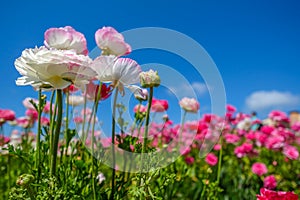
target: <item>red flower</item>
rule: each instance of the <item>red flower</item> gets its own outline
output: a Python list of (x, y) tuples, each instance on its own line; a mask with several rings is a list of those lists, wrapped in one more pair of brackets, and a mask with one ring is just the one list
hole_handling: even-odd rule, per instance
[(163, 112), (167, 110), (168, 108), (168, 101), (166, 100), (162, 100), (154, 99), (153, 97), (151, 109), (154, 112)]
[(275, 191), (269, 190), (265, 188), (261, 188), (260, 191), (260, 195), (257, 195), (257, 200), (298, 200), (298, 195), (297, 195), (293, 192)]

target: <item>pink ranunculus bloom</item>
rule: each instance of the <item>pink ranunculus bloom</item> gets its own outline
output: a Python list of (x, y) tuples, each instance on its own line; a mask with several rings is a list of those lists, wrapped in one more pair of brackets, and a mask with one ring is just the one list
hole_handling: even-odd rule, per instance
[(225, 141), (228, 143), (233, 144), (237, 143), (240, 139), (240, 137), (234, 134), (230, 134), (229, 133), (225, 134)]
[(135, 106), (133, 110), (135, 114), (136, 113), (139, 112), (139, 113), (143, 113), (147, 112), (147, 107), (143, 105), (139, 104)]
[(185, 158), (185, 162), (189, 165), (192, 165), (194, 162), (195, 161), (194, 157), (190, 156), (189, 156)]
[(44, 126), (49, 126), (50, 124), (50, 120), (46, 117), (41, 117), (41, 124)]
[(236, 108), (232, 105), (228, 104), (226, 107), (226, 109), (228, 113), (232, 113), (236, 112)]
[(0, 146), (4, 146), (2, 145), (9, 143), (10, 142), (10, 138), (2, 135), (0, 135)]
[(38, 112), (36, 110), (28, 109), (27, 111), (26, 109), (25, 115), (28, 116), (31, 120), (36, 121), (38, 118)]
[(276, 179), (274, 175), (270, 175), (264, 178), (264, 187), (270, 189), (275, 189), (277, 185), (277, 183)]
[(1, 125), (7, 121), (11, 121), (15, 120), (16, 116), (15, 118), (15, 112), (11, 110), (4, 110), (0, 109), (0, 125)]
[(217, 155), (216, 157), (213, 153), (209, 153), (209, 155), (208, 153), (205, 159), (206, 163), (207, 163), (212, 166), (215, 166), (218, 162), (218, 160)]
[(283, 154), (287, 157), (292, 160), (294, 160), (298, 159), (299, 155), (299, 152), (297, 148), (293, 146), (285, 146), (283, 150)]
[(281, 111), (275, 110), (271, 112), (270, 112), (268, 116), (269, 118), (275, 121), (289, 121), (288, 118), (288, 116), (286, 115), (287, 114)]
[(152, 104), (151, 109), (153, 112), (165, 112), (167, 110), (169, 105), (168, 106), (168, 101), (166, 100), (161, 100), (153, 98), (152, 100)]
[(83, 123), (83, 118), (81, 117), (74, 117), (73, 119), (74, 123), (78, 124)]
[(75, 29), (70, 26), (66, 26), (66, 27), (55, 28), (51, 28), (47, 30), (44, 34), (45, 39), (44, 43), (47, 48), (53, 48), (63, 50), (73, 50), (78, 54), (88, 55), (87, 42), (85, 36), (81, 33), (76, 31)]
[(253, 173), (259, 175), (257, 176), (262, 176), (262, 175), (267, 173), (268, 171), (266, 165), (263, 163), (257, 162), (253, 164), (251, 170), (252, 168), (252, 171)]
[(25, 49), (22, 54), (15, 62), (15, 66), (18, 71), (22, 76), (17, 79), (16, 84), (21, 86), (30, 85), (35, 88), (50, 89), (63, 89), (67, 87), (73, 83), (76, 87), (83, 88), (85, 84), (96, 75), (95, 71), (90, 67), (92, 60), (87, 56), (77, 54), (73, 51), (67, 50), (47, 49), (47, 48), (43, 46), (39, 48), (29, 49)]
[(219, 151), (220, 150), (222, 146), (219, 144), (214, 144), (216, 145), (212, 148), (216, 151)]
[(195, 99), (194, 98), (190, 98), (184, 97), (179, 103), (181, 108), (185, 110), (187, 112), (197, 113), (200, 107), (200, 106), (199, 102)]
[(97, 45), (102, 51), (102, 55), (111, 55), (120, 56), (129, 54), (131, 52), (131, 48), (130, 45), (125, 42), (124, 39), (123, 35), (115, 30), (114, 28), (110, 27), (104, 27), (102, 28), (97, 30), (95, 34), (95, 38)]
[(257, 196), (257, 200), (298, 200), (298, 195), (293, 192), (277, 191), (275, 191), (269, 190), (265, 188), (261, 188), (260, 190), (260, 194), (259, 195), (255, 195)]
[(252, 152), (253, 148), (253, 145), (248, 143), (246, 143), (242, 144), (242, 145), (235, 148), (234, 151), (235, 155), (239, 158), (241, 158)]
[(30, 127), (32, 124), (32, 120), (30, 120), (30, 118), (26, 116), (27, 117), (21, 117), (16, 119), (16, 121), (17, 125), (21, 127), (26, 128)]
[(300, 131), (300, 122), (296, 122), (292, 125), (291, 129), (295, 131)]
[(262, 126), (260, 130), (262, 131), (260, 132), (262, 132), (269, 135), (275, 130), (275, 128), (271, 126), (265, 125), (266, 126)]
[[(47, 101), (44, 107), (43, 112), (45, 113), (49, 113), (50, 111), (50, 102)], [(53, 107), (52, 109), (54, 109)]]

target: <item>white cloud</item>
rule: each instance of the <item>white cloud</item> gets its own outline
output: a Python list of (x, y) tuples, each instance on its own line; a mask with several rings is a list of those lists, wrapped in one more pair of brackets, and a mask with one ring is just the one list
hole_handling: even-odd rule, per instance
[(274, 90), (272, 91), (258, 91), (254, 92), (249, 96), (246, 99), (246, 105), (249, 110), (256, 110), (256, 111), (269, 109), (272, 108), (272, 109), (277, 108), (290, 108), (292, 107), (300, 104), (300, 97), (290, 93), (291, 92), (282, 92)]
[(172, 93), (179, 94), (182, 96), (190, 97), (194, 97), (194, 94), (198, 96), (205, 94), (208, 90), (206, 85), (204, 83), (198, 82), (193, 82), (192, 84), (182, 83), (178, 83), (178, 85), (171, 87), (169, 87), (169, 91), (170, 95)]

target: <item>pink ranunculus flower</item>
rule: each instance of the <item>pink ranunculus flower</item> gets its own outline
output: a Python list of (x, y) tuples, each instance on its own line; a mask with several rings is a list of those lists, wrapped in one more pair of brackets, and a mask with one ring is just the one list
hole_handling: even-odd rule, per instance
[(298, 200), (298, 195), (293, 192), (277, 191), (275, 191), (269, 190), (265, 188), (261, 188), (260, 190), (260, 194), (259, 195), (255, 195), (257, 196), (257, 200)]
[(216, 157), (213, 153), (209, 153), (209, 155), (208, 153), (205, 159), (206, 163), (207, 163), (212, 166), (215, 166), (218, 162), (218, 160), (217, 155)]
[(268, 117), (273, 120), (276, 121), (288, 121), (288, 117), (287, 117), (286, 113), (283, 112), (278, 110), (273, 110), (275, 111), (270, 112)]
[(130, 45), (125, 42), (124, 39), (123, 35), (115, 30), (114, 28), (110, 27), (104, 27), (102, 28), (97, 30), (95, 34), (95, 38), (97, 45), (102, 51), (102, 55), (111, 55), (120, 56), (129, 54), (131, 52), (131, 48)]
[(4, 110), (0, 109), (0, 126), (7, 121), (13, 121), (15, 118), (15, 112), (11, 110)]
[(32, 109), (28, 109), (27, 111), (26, 109), (25, 115), (29, 117), (31, 120), (36, 121), (38, 118), (38, 112), (37, 111)]
[(82, 88), (91, 79), (96, 75), (95, 71), (90, 68), (91, 60), (88, 56), (80, 55), (76, 54), (75, 52), (70, 50), (66, 50), (48, 49), (44, 47), (29, 49), (25, 49), (22, 54), (15, 62), (15, 66), (18, 71), (23, 77), (18, 78), (16, 82), (17, 85), (31, 85), (35, 88), (50, 89), (63, 89), (67, 87), (73, 83), (76, 87)]
[(259, 175), (257, 176), (262, 176), (262, 175), (267, 173), (268, 171), (266, 165), (263, 163), (257, 162), (253, 164), (251, 170), (252, 168), (252, 171), (253, 173)]
[(241, 138), (237, 135), (233, 134), (226, 133), (228, 134), (225, 134), (225, 139), (226, 143), (231, 143), (232, 144), (237, 143), (240, 139)]
[(26, 97), (22, 102), (23, 106), (27, 109), (35, 110), (34, 106), (32, 105), (31, 100), (35, 103), (38, 104), (38, 100), (30, 97)]
[(144, 113), (147, 112), (147, 107), (143, 105), (139, 104), (135, 106), (133, 110), (135, 114), (136, 113), (139, 111), (140, 113)]
[(277, 183), (276, 179), (274, 175), (270, 175), (264, 178), (264, 187), (270, 189), (275, 189), (277, 185)]
[(168, 101), (166, 100), (161, 100), (153, 98), (152, 101), (151, 110), (154, 112), (165, 112), (168, 108), (169, 104), (168, 106)]
[(182, 99), (179, 103), (181, 108), (182, 108), (187, 112), (197, 113), (199, 109), (200, 105), (198, 101), (197, 100), (193, 98), (188, 98), (186, 97)]
[(47, 30), (44, 34), (45, 39), (44, 44), (47, 48), (53, 48), (63, 50), (73, 50), (78, 54), (88, 55), (87, 42), (85, 36), (81, 33), (76, 31), (75, 29), (70, 26), (66, 26), (66, 27), (55, 28), (51, 28)]
[(193, 164), (195, 160), (194, 157), (190, 156), (187, 156), (185, 159), (185, 161), (188, 165), (192, 165)]
[(49, 126), (50, 124), (50, 120), (46, 117), (41, 117), (41, 122), (42, 126)]
[(297, 160), (299, 156), (299, 152), (297, 148), (293, 146), (285, 146), (283, 150), (283, 154), (287, 157), (292, 160)]
[(232, 105), (228, 104), (226, 107), (226, 109), (228, 113), (232, 113), (236, 112), (236, 108)]

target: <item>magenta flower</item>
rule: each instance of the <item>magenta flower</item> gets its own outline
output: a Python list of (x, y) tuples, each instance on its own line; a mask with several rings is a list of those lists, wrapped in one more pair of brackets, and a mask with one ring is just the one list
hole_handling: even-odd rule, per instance
[(268, 171), (266, 165), (263, 163), (261, 163), (257, 162), (253, 164), (251, 170), (252, 168), (252, 171), (253, 173), (259, 175), (257, 176), (262, 176), (262, 175), (267, 173)]
[(83, 34), (79, 32), (78, 32), (70, 26), (66, 26), (66, 27), (55, 28), (51, 28), (46, 31), (44, 35), (45, 39), (44, 43), (47, 48), (53, 48), (63, 50), (73, 50), (78, 54), (88, 55), (87, 43), (85, 38)]
[(218, 160), (217, 155), (216, 157), (213, 153), (209, 153), (209, 155), (208, 153), (205, 159), (206, 163), (207, 163), (211, 166), (215, 166), (218, 162)]
[(298, 159), (299, 155), (299, 152), (297, 148), (293, 146), (285, 146), (283, 150), (283, 154), (287, 157), (292, 160), (294, 160)]
[(95, 34), (95, 38), (97, 45), (102, 51), (102, 55), (111, 55), (120, 56), (129, 54), (131, 51), (131, 49), (130, 45), (125, 42), (124, 39), (123, 35), (116, 31), (114, 28), (110, 27), (103, 27), (102, 29), (98, 29)]
[(251, 153), (253, 149), (253, 145), (248, 143), (245, 143), (240, 146), (237, 146), (234, 150), (235, 155), (239, 158), (241, 158), (245, 156), (249, 153)]
[(275, 189), (277, 185), (277, 182), (274, 175), (271, 175), (264, 178), (264, 187), (270, 189)]
[[(86, 95), (88, 100), (95, 101), (96, 95), (98, 94), (99, 86), (99, 85), (94, 84), (93, 81), (90, 81), (89, 84), (86, 85), (86, 89), (84, 93), (84, 95)], [(101, 96), (100, 100), (104, 100), (108, 98), (111, 94), (112, 87), (111, 89), (111, 87), (106, 85), (107, 84), (102, 84), (101, 89)]]
[(185, 158), (185, 162), (189, 165), (192, 165), (194, 162), (195, 161), (194, 157), (190, 156), (189, 156)]
[(260, 191), (260, 195), (257, 195), (257, 200), (298, 200), (298, 195), (293, 192), (275, 191), (269, 190), (265, 188), (261, 188)]
[(199, 109), (200, 105), (198, 101), (196, 99), (192, 98), (186, 98), (186, 97), (182, 99), (179, 103), (181, 108), (185, 110), (187, 112), (197, 113), (197, 112)]
[(230, 133), (226, 134), (225, 135), (225, 140), (227, 143), (231, 143), (232, 144), (237, 143), (240, 139), (240, 137), (234, 134), (228, 134)]
[(226, 107), (226, 109), (228, 113), (232, 113), (236, 112), (236, 108), (232, 105), (228, 104)]
[(153, 98), (152, 101), (151, 110), (154, 112), (165, 112), (168, 108), (169, 104), (168, 106), (168, 101), (166, 100), (161, 100)]
[(36, 121), (38, 118), (38, 112), (37, 111), (32, 109), (28, 109), (27, 111), (26, 109), (25, 115), (29, 117), (31, 120)]

